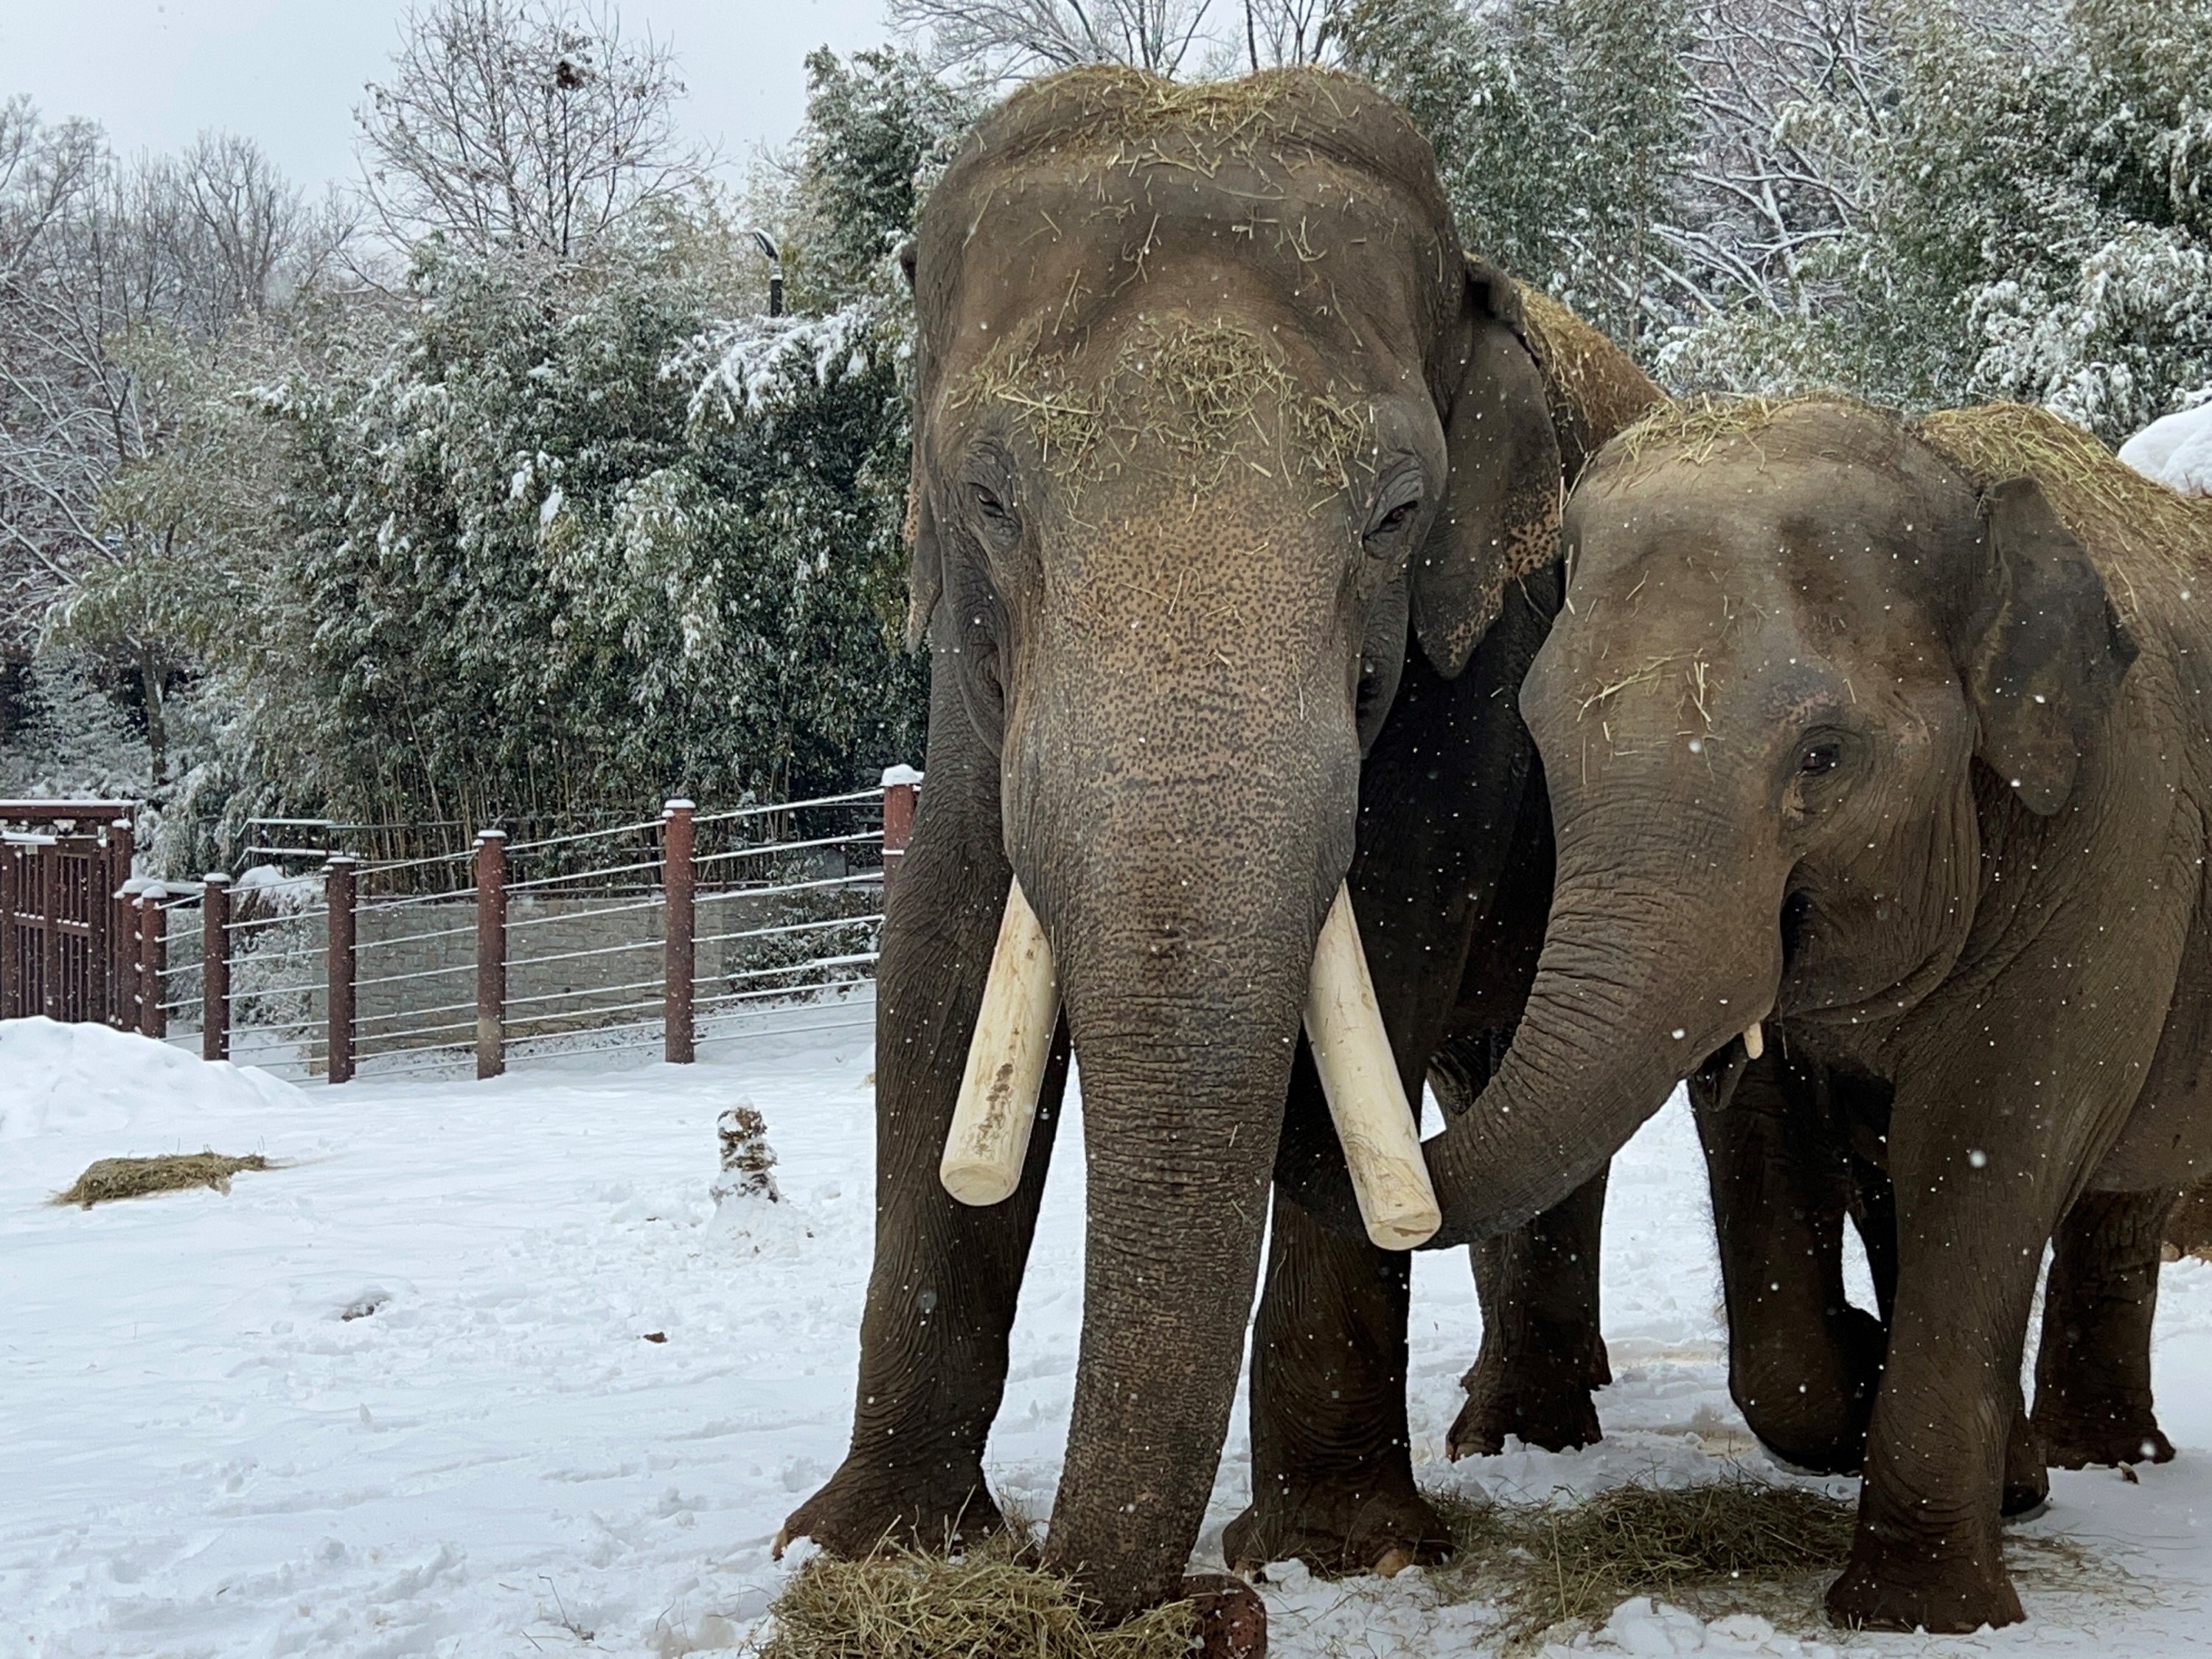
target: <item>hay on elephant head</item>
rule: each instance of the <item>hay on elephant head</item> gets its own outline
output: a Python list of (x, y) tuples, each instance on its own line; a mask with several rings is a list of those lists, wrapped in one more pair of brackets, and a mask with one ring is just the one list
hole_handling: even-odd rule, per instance
[(1871, 406), (1839, 392), (1814, 392), (1781, 397), (1700, 395), (1661, 404), (1620, 435), (1621, 449), (1633, 462), (1662, 455), (1702, 465), (1733, 439), (1755, 436), (1786, 412), (1814, 404), (1833, 404), (1863, 412)]
[(1104, 166), (1130, 168), (1150, 164), (1190, 167), (1210, 176), (1224, 158), (1257, 159), (1261, 145), (1298, 137), (1302, 116), (1311, 129), (1317, 106), (1339, 118), (1348, 109), (1384, 102), (1366, 82), (1340, 70), (1311, 65), (1271, 69), (1234, 79), (1180, 82), (1125, 64), (1081, 65), (1030, 82), (1012, 94), (990, 120), (1014, 130), (1031, 130), (1056, 145), (1079, 144), (1097, 151)]
[(1341, 483), (1362, 447), (1372, 446), (1372, 407), (1300, 384), (1276, 345), (1236, 322), (1174, 317), (1142, 319), (1120, 339), (1111, 361), (1088, 373), (1081, 344), (1048, 352), (1035, 322), (989, 353), (951, 392), (955, 409), (987, 402), (1004, 403), (1027, 422), (1047, 468), (1066, 478), (1085, 480), (1116, 474), (1142, 442), (1165, 447), (1187, 464), (1194, 483), (1211, 487), (1239, 461), (1269, 477), (1304, 475)]
[(1792, 1607), (1817, 1607), (1814, 1576), (1839, 1570), (1848, 1557), (1855, 1526), (1856, 1506), (1800, 1487), (1772, 1486), (1739, 1475), (1677, 1488), (1631, 1481), (1583, 1501), (1524, 1504), (1482, 1504), (1431, 1494), (1455, 1540), (1451, 1578), (1504, 1610), (1508, 1643), (1522, 1645), (1560, 1626), (1593, 1629), (1631, 1597), (1651, 1595), (1711, 1617), (1738, 1610), (1786, 1615)]
[(817, 1556), (796, 1572), (769, 1609), (775, 1623), (760, 1659), (1183, 1659), (1196, 1626), (1191, 1604), (1181, 1601), (1150, 1610), (1121, 1626), (1101, 1630), (1086, 1621), (1082, 1596), (1068, 1579), (1023, 1561), (1007, 1534), (1001, 1534), (951, 1558), (897, 1549), (853, 1562)]
[(70, 1188), (52, 1200), (57, 1205), (77, 1205), (88, 1209), (96, 1204), (162, 1192), (202, 1188), (228, 1193), (231, 1176), (242, 1170), (264, 1170), (275, 1167), (258, 1153), (239, 1158), (204, 1151), (198, 1153), (99, 1159), (89, 1165)]

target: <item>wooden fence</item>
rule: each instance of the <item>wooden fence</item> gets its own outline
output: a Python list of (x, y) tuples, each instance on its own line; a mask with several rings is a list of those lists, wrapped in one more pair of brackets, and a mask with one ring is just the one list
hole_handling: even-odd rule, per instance
[[(658, 1045), (669, 1061), (690, 1062), (702, 1031), (765, 1011), (836, 1005), (872, 984), (883, 897), (910, 834), (921, 774), (896, 767), (878, 787), (814, 799), (702, 812), (689, 800), (670, 800), (657, 818), (526, 840), (487, 827), (467, 850), (394, 860), (294, 846), (268, 849), (297, 863), (311, 851), (320, 867), (293, 874), (281, 862), (189, 883), (112, 878), (129, 867), (129, 829), (111, 823), (94, 890), (115, 894), (104, 927), (112, 962), (108, 1018), (158, 1039), (196, 1039), (200, 1054), (345, 1083), (368, 1066), (381, 1076), (472, 1063), (478, 1077), (499, 1076), (515, 1050)], [(15, 835), (31, 863), (53, 856), (33, 836)], [(32, 953), (52, 949), (49, 926)], [(65, 902), (60, 927), (79, 927)]]
[(131, 803), (88, 800), (0, 801), (0, 1018), (44, 1017), (70, 1022), (96, 1021), (125, 1026), (137, 1024), (137, 996), (142, 986), (137, 913), (123, 891), (130, 878), (132, 854)]

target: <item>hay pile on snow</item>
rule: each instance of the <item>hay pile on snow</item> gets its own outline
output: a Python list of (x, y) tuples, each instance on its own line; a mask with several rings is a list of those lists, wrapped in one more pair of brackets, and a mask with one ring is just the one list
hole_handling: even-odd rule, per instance
[(1096, 1629), (1085, 1620), (1080, 1597), (1067, 1579), (1018, 1560), (1014, 1546), (1002, 1534), (954, 1559), (900, 1551), (854, 1562), (817, 1557), (799, 1570), (772, 1605), (773, 1632), (761, 1650), (761, 1659), (1185, 1659), (1196, 1622), (1189, 1602), (1170, 1603), (1112, 1629)]
[(233, 1176), (245, 1170), (266, 1170), (276, 1167), (258, 1153), (237, 1158), (204, 1151), (198, 1153), (97, 1159), (88, 1166), (71, 1187), (54, 1196), (54, 1204), (89, 1209), (97, 1204), (166, 1192), (205, 1188), (228, 1194)]
[(1817, 1616), (1822, 1576), (1840, 1570), (1850, 1553), (1856, 1507), (1801, 1487), (1772, 1486), (1741, 1475), (1678, 1488), (1631, 1482), (1583, 1501), (1529, 1504), (1476, 1504), (1449, 1495), (1431, 1494), (1453, 1535), (1455, 1554), (1445, 1574), (1469, 1595), (1499, 1603), (1506, 1614), (1505, 1634), (1511, 1644), (1525, 1644), (1555, 1628), (1594, 1629), (1625, 1601), (1645, 1595), (1685, 1606), (1707, 1618), (1737, 1612)]

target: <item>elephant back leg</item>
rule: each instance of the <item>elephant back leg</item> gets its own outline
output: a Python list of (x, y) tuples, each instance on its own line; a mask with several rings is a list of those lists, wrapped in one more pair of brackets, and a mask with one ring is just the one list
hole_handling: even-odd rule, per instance
[[(1468, 1397), (1447, 1436), (1447, 1454), (1453, 1458), (1498, 1453), (1509, 1436), (1553, 1451), (1593, 1444), (1601, 1437), (1592, 1392), (1612, 1381), (1600, 1320), (1600, 1243), (1608, 1169), (1602, 1169), (1582, 1188), (1518, 1230), (1480, 1242), (1470, 1252), (1482, 1322), (1481, 1347), (1462, 1382)], [(1447, 1110), (1463, 1109), (1474, 1096), (1461, 1099), (1470, 1067), (1455, 1051), (1442, 1057), (1434, 1084)]]
[(1410, 1257), (1324, 1228), (1279, 1188), (1273, 1196), (1268, 1262), (1252, 1340), (1252, 1504), (1224, 1533), (1224, 1555), (1233, 1568), (1246, 1571), (1273, 1560), (1297, 1559), (1322, 1574), (1384, 1571), (1443, 1560), (1449, 1553), (1449, 1534), (1413, 1482), (1406, 1398)]
[(933, 677), (927, 777), (913, 837), (890, 896), (878, 977), (874, 1260), (862, 1320), (852, 1448), (829, 1482), (788, 1516), (777, 1543), (805, 1535), (835, 1554), (863, 1555), (888, 1542), (939, 1550), (998, 1528), (1001, 1517), (984, 1483), (981, 1458), (1003, 1393), (1016, 1301), (1034, 1233), (1067, 1070), (1066, 1023), (1056, 1035), (1021, 1186), (1006, 1202), (978, 1209), (955, 1201), (937, 1174), (1011, 878), (1000, 835), (998, 763), (980, 744), (945, 674)]
[(2074, 1205), (2054, 1238), (2037, 1363), (2033, 1422), (2050, 1463), (2063, 1468), (2168, 1461), (2174, 1449), (2158, 1425), (2153, 1403), (2149, 1352), (2165, 1224), (2179, 1194), (2169, 1188), (2133, 1193), (2086, 1192)]

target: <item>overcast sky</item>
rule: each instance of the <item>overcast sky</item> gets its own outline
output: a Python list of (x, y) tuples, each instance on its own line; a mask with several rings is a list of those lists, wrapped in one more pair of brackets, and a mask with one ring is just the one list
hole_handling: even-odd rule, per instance
[[(226, 129), (258, 140), (290, 178), (312, 186), (354, 175), (352, 113), (365, 82), (384, 70), (407, 0), (0, 0), (0, 97), (27, 93), (47, 117), (85, 115), (103, 124), (118, 151), (175, 149), (204, 128)], [(804, 55), (823, 43), (844, 52), (884, 40), (881, 0), (621, 0), (625, 33), (649, 33), (675, 46), (690, 95), (681, 116), (690, 132), (720, 148), (734, 176), (763, 143), (780, 145), (793, 135), (804, 112)]]

